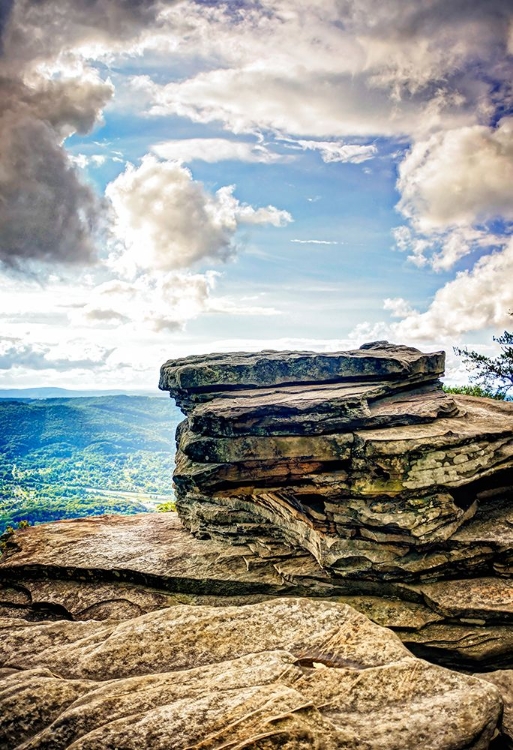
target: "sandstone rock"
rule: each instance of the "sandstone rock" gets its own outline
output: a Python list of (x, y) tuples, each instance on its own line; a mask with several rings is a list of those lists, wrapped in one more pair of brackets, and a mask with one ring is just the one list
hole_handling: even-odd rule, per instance
[(25, 617), (35, 620), (61, 619), (80, 620), (128, 619), (153, 610), (181, 603), (180, 595), (171, 594), (132, 584), (122, 583), (108, 583), (66, 580), (30, 580), (25, 578), (14, 585), (0, 584), (0, 616), (5, 616), (8, 608), (10, 616)]
[[(89, 607), (115, 600), (123, 600), (145, 611), (173, 604), (171, 595), (214, 596), (282, 595), (315, 592), (315, 582), (311, 569), (308, 583), (300, 583), (302, 563), (309, 555), (262, 536), (251, 547), (246, 544), (231, 545), (210, 540), (195, 539), (184, 529), (175, 513), (155, 513), (130, 516), (91, 517), (35, 526), (16, 533), (8, 538), (8, 548), (0, 560), (0, 579), (5, 587), (0, 600), (10, 605), (28, 606), (34, 595), (41, 602), (60, 604), (72, 617), (77, 617)], [(276, 563), (288, 558), (296, 560), (297, 584), (291, 585), (277, 572)], [(328, 580), (328, 576), (314, 561), (310, 562), (320, 581)], [(44, 586), (43, 580), (57, 581), (59, 585)]]
[(498, 689), (504, 704), (504, 710), (501, 723), (501, 732), (507, 748), (513, 748), (513, 670), (499, 670), (494, 672), (475, 675), (479, 678), (491, 683)]
[(481, 625), (457, 622), (432, 623), (421, 629), (399, 632), (404, 643), (415, 656), (452, 668), (484, 672), (490, 670), (513, 669), (513, 630), (511, 625)]
[(492, 622), (499, 622), (504, 623), (513, 622), (513, 579), (484, 578), (441, 581), (417, 587), (422, 593), (425, 601), (433, 610), (448, 618), (458, 619), (468, 623), (482, 625)]
[(178, 428), (176, 468), (177, 509), (186, 527), (203, 538), (255, 540), (265, 527), (265, 534), (306, 550), (335, 577), (373, 580), (412, 581), (509, 571), (512, 543), (500, 547), (475, 538), (481, 533), (472, 519), (489, 500), (506, 507), (513, 491), (513, 404), (445, 395), (437, 378), (443, 368), (443, 354), (424, 355), (417, 350), (378, 342), (355, 351), (327, 354), (273, 352), (195, 357), (164, 364), (160, 386), (170, 391), (189, 417)]
[[(239, 748), (430, 748), (488, 748), (494, 735), (502, 704), (495, 689), (483, 680), (450, 672), (414, 657), (471, 671), (513, 667), (513, 404), (444, 394), (437, 379), (443, 369), (443, 356), (378, 342), (354, 352), (331, 354), (269, 352), (189, 358), (164, 365), (161, 386), (170, 390), (188, 416), (177, 431), (177, 505), (185, 530), (174, 513), (88, 519), (32, 527), (10, 536), (0, 564), (0, 629), (6, 656), (0, 666), (0, 709), (9, 718), (0, 727), (0, 746), (23, 748)], [(496, 678), (509, 706), (508, 673)], [(508, 713), (504, 716), (504, 738), (509, 736)]]
[(0, 725), (0, 742), (14, 749), (75, 748), (91, 750), (101, 747), (170, 749), (236, 747), (306, 749), (310, 747), (381, 750), (401, 750), (419, 744), (431, 750), (487, 749), (496, 729), (502, 706), (497, 689), (481, 680), (451, 672), (411, 657), (395, 636), (343, 604), (286, 599), (243, 607), (222, 608), (175, 606), (120, 623), (72, 622), (28, 624), (10, 620), (4, 638), (4, 669), (19, 669), (4, 677), (0, 698), (0, 715), (10, 717)]
[(436, 383), (404, 393), (405, 382), (396, 381), (378, 383), (342, 383), (331, 385), (284, 386), (272, 389), (258, 389), (211, 394), (202, 394), (203, 400), (210, 396), (205, 403), (194, 403), (190, 406), (182, 404), (185, 412), (190, 414), (190, 428), (196, 434), (217, 437), (292, 435), (307, 435), (328, 434), (366, 427), (396, 426), (429, 422), (438, 417), (456, 415), (459, 411), (454, 398), (443, 392)]
[(181, 527), (175, 513), (121, 517), (114, 516), (42, 525), (18, 532), (11, 539), (12, 551), (0, 562), (0, 614), (5, 617), (24, 618), (31, 620), (126, 620), (143, 613), (179, 604), (220, 606), (248, 604), (290, 594), (320, 597), (348, 603), (377, 623), (393, 629), (415, 654), (442, 664), (476, 670), (513, 666), (513, 631), (511, 627), (511, 584), (509, 579), (483, 578), (415, 584), (403, 582), (334, 577), (323, 571), (313, 557), (268, 537), (261, 536), (246, 544), (230, 545), (226, 541), (198, 540)]
[(220, 390), (237, 387), (264, 387), (277, 384), (335, 382), (347, 378), (360, 379), (390, 380), (397, 379), (404, 380), (418, 375), (433, 380), (444, 372), (444, 356), (442, 352), (427, 355), (408, 347), (391, 345), (386, 342), (374, 342), (356, 350), (345, 352), (321, 354), (313, 352), (287, 352), (265, 351), (256, 354), (244, 353), (217, 354), (193, 356), (182, 359), (168, 361), (162, 366), (159, 387), (163, 390), (192, 392), (197, 391)]
[(95, 683), (85, 680), (64, 680), (54, 675), (48, 668), (37, 668), (20, 671), (16, 670), (0, 680), (0, 704), (1, 708), (0, 729), (0, 747), (13, 748), (20, 746), (27, 740), (47, 727), (75, 701), (95, 687)]

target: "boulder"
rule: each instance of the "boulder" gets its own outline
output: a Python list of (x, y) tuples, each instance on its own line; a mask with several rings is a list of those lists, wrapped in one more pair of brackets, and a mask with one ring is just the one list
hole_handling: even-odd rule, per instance
[(438, 379), (444, 368), (444, 353), (425, 354), (412, 348), (375, 341), (355, 351), (321, 354), (310, 352), (269, 352), (198, 356), (168, 362), (162, 366), (160, 387), (176, 399), (187, 417), (177, 430), (176, 487), (178, 512), (187, 528), (201, 538), (225, 539), (233, 543), (256, 540), (263, 530), (281, 542), (304, 549), (314, 556), (321, 568), (337, 578), (411, 582), (506, 571), (511, 555), (511, 542), (490, 545), (480, 540), (483, 516), (507, 511), (513, 490), (513, 404), (445, 394)]
[(224, 746), (298, 750), (302, 748), (401, 750), (418, 744), (430, 750), (486, 749), (495, 735), (503, 706), (497, 688), (475, 677), (457, 674), (412, 657), (394, 634), (374, 624), (347, 605), (302, 599), (283, 599), (240, 607), (174, 606), (125, 621), (29, 623), (19, 620), (1, 620), (4, 676), (0, 688), (0, 745), (14, 749), (95, 750), (100, 747), (213, 750)]
[(504, 746), (510, 750), (513, 748), (513, 670), (499, 670), (491, 673), (476, 675), (480, 678), (494, 685), (498, 690), (504, 703), (504, 709), (501, 724), (501, 733), (504, 740)]

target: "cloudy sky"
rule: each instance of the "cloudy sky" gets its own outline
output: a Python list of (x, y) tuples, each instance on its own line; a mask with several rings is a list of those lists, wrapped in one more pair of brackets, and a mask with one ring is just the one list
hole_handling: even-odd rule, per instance
[[(491, 353), (491, 337), (510, 326), (513, 296), (513, 6), (510, 0), (291, 0), (161, 0), (0, 0), (0, 387), (36, 386), (154, 388), (162, 361), (192, 353), (263, 348), (336, 350), (383, 338), (428, 349), (466, 344)], [(465, 379), (457, 360), (451, 358), (450, 378)]]

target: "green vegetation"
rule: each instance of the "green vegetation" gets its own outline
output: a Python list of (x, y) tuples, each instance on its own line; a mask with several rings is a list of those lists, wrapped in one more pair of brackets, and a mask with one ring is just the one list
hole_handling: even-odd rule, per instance
[(156, 511), (159, 512), (175, 512), (176, 510), (176, 503), (173, 501), (169, 501), (164, 503), (159, 503), (156, 507)]
[(492, 339), (500, 345), (501, 353), (495, 358), (488, 357), (477, 352), (455, 347), (454, 352), (462, 357), (466, 367), (470, 372), (470, 380), (482, 388), (487, 393), (492, 393), (494, 398), (507, 398), (507, 394), (513, 386), (513, 333), (504, 330), (503, 335)]
[(26, 521), (33, 523), (107, 513), (132, 513), (155, 509), (157, 505), (173, 502), (172, 475), (174, 463), (174, 434), (176, 426), (183, 416), (169, 399), (138, 396), (106, 396), (86, 398), (65, 398), (28, 401), (0, 401), (0, 534), (7, 527)]
[(443, 390), (448, 393), (459, 394), (473, 396), (490, 398), (498, 400), (505, 400), (505, 394), (495, 391), (485, 389), (478, 385), (465, 385), (463, 386), (443, 386)]

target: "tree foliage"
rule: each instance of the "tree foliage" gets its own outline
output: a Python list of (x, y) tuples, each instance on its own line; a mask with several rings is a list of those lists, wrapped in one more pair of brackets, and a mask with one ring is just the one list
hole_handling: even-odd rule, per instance
[(497, 396), (506, 397), (513, 385), (513, 333), (504, 330), (503, 336), (493, 338), (501, 346), (501, 353), (495, 358), (489, 357), (472, 350), (458, 348), (454, 348), (455, 353), (462, 357), (465, 364), (470, 373), (470, 380), (488, 392)]
[(0, 400), (0, 534), (7, 527), (26, 522), (37, 523), (108, 513), (132, 514), (154, 508), (158, 502), (169, 503), (173, 500), (172, 476), (174, 464), (174, 434), (177, 423), (184, 417), (169, 399), (143, 397), (109, 396), (71, 399), (49, 399), (33, 401)]
[(452, 386), (443, 386), (443, 390), (447, 393), (454, 394), (458, 394), (484, 398), (491, 398), (497, 400), (505, 400), (505, 394), (490, 390), (485, 389), (477, 384), (472, 385)]

